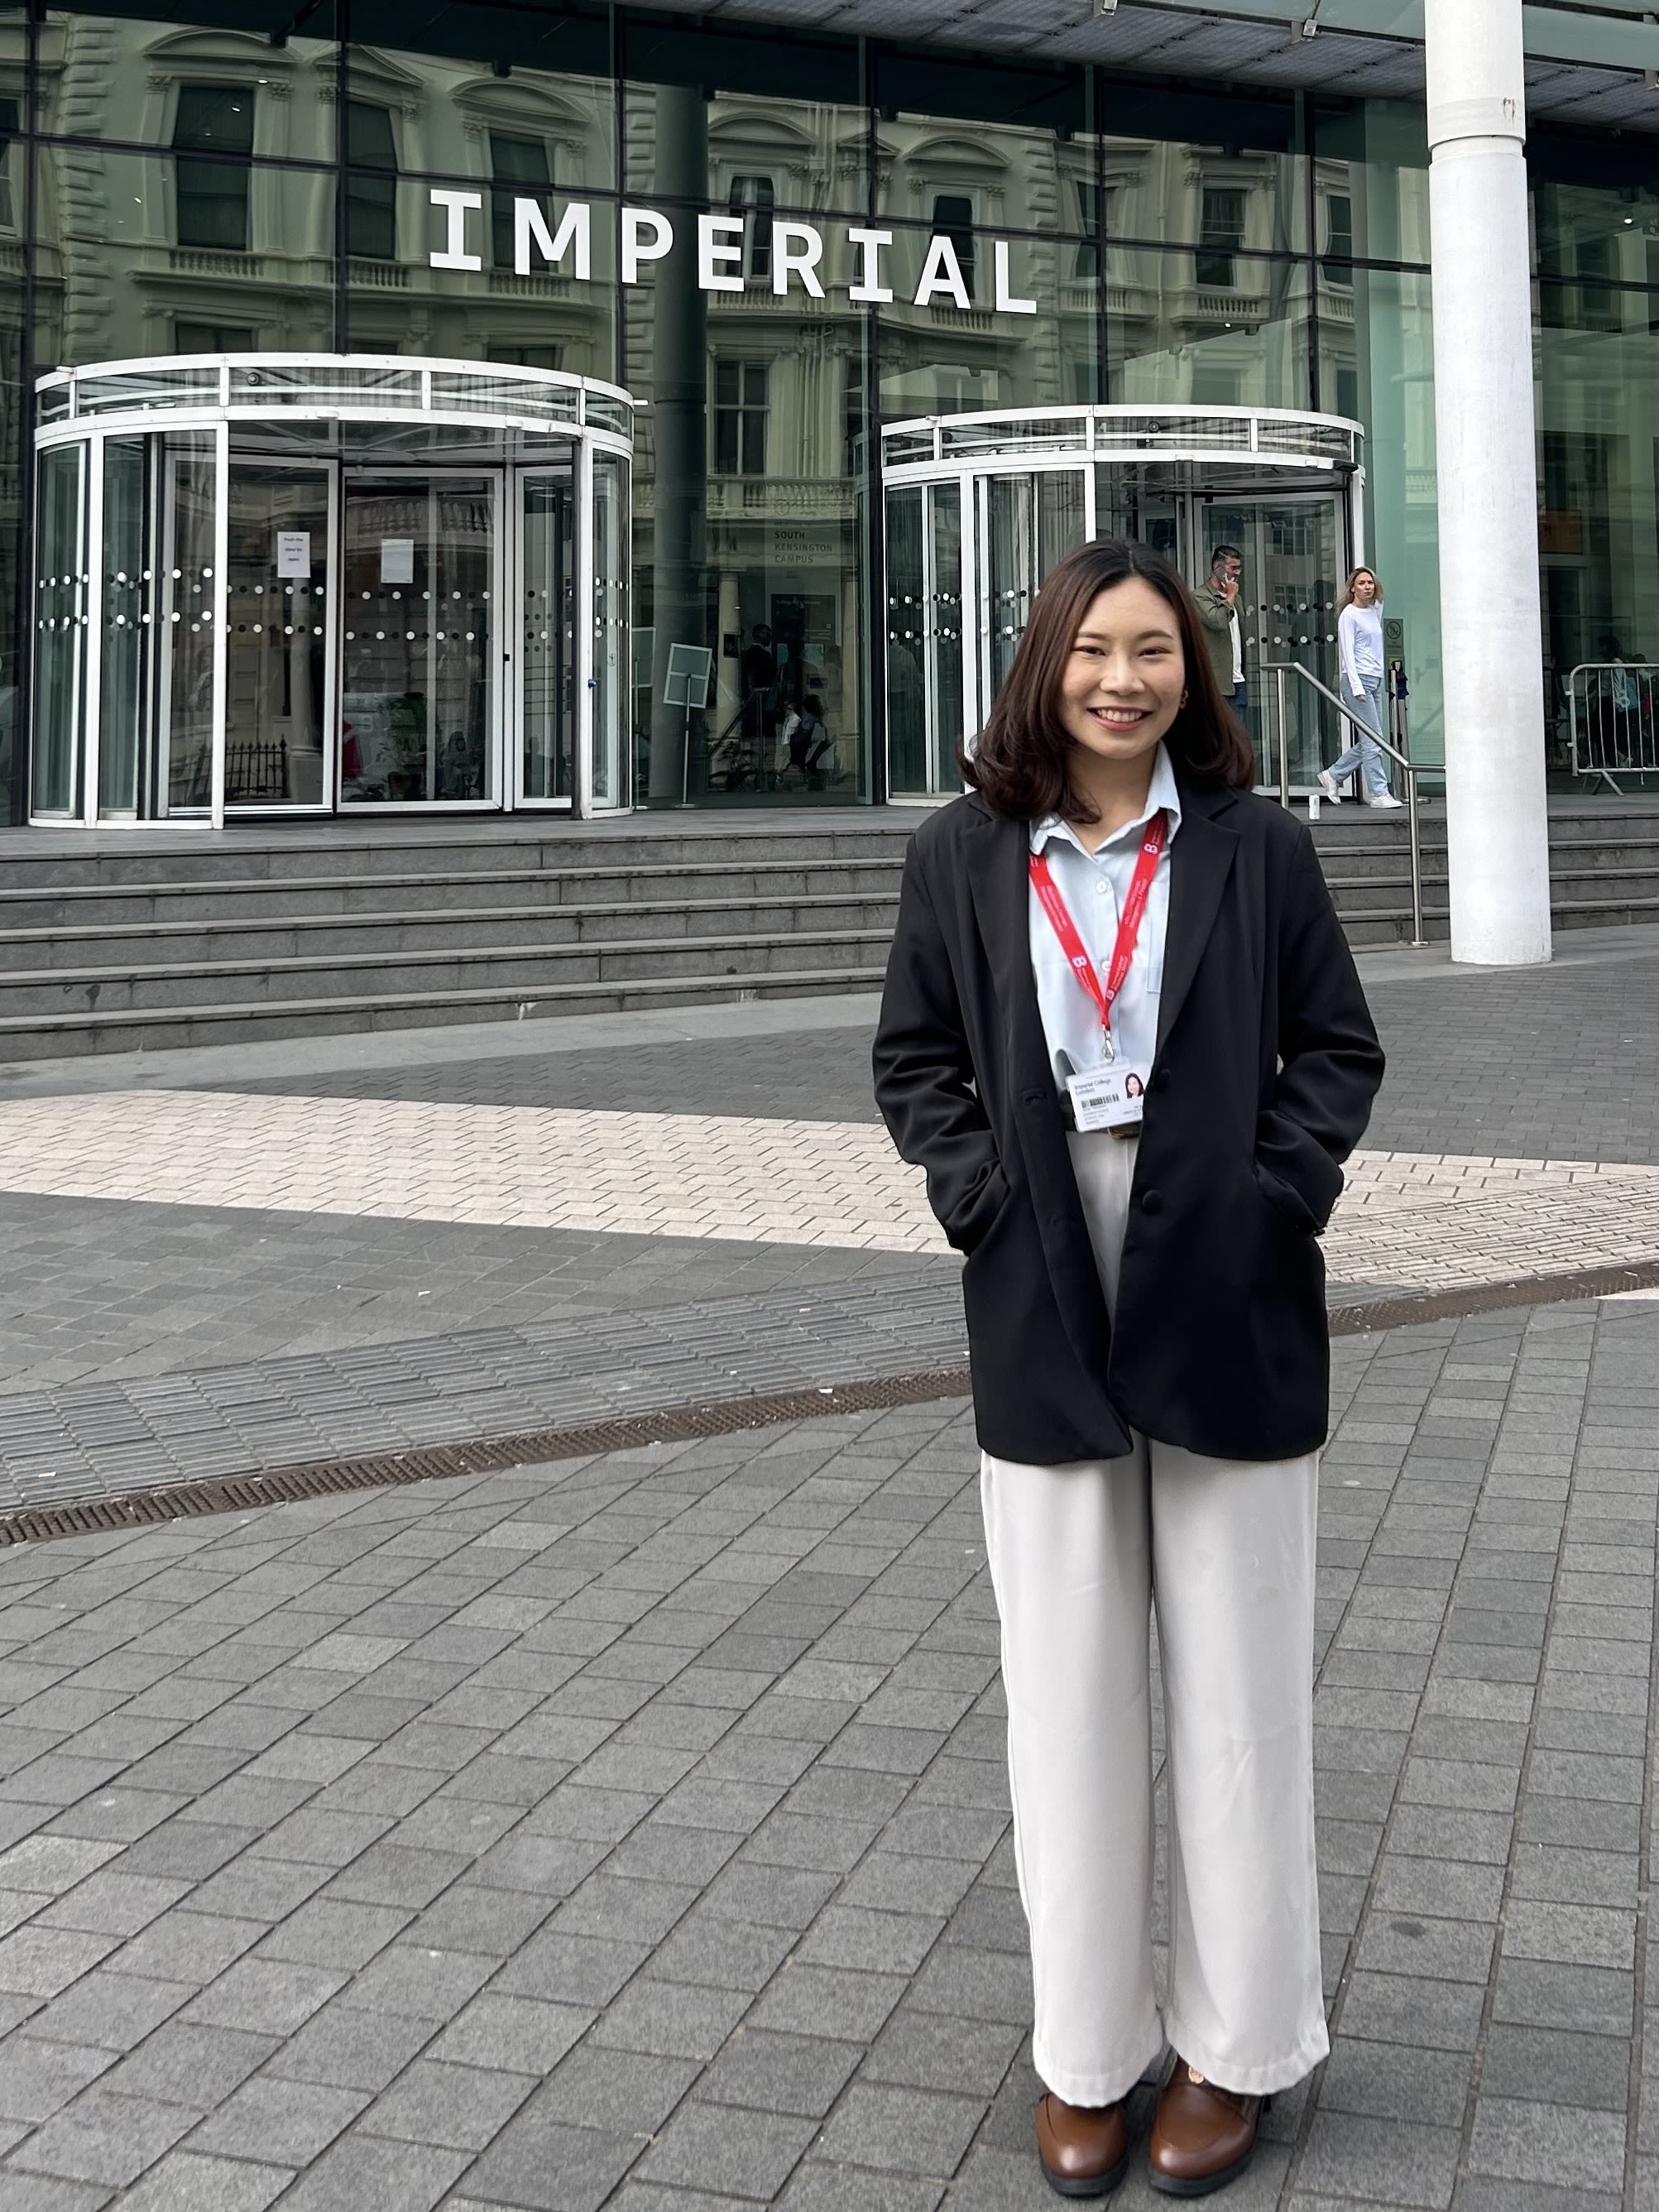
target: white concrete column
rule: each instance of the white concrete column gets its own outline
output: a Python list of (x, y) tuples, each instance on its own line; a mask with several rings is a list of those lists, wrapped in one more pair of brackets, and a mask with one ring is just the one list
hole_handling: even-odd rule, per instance
[[(1527, 185), (1522, 0), (1426, 0), (1427, 88), (1437, 443), (1452, 949), (1453, 959), (1488, 965), (1547, 962), (1551, 952)], [(1373, 467), (1394, 465), (1393, 457), (1376, 454)]]

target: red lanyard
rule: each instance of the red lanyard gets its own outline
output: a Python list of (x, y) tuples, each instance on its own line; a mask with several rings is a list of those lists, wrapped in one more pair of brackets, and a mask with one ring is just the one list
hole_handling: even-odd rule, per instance
[(1033, 853), (1029, 860), (1030, 878), (1076, 978), (1098, 1008), (1109, 1052), (1112, 1009), (1127, 976), (1154, 878), (1166, 841), (1166, 814), (1161, 808), (1152, 817), (1140, 847), (1127, 896), (1125, 901), (1104, 988), (1053, 878), (1045, 856)]

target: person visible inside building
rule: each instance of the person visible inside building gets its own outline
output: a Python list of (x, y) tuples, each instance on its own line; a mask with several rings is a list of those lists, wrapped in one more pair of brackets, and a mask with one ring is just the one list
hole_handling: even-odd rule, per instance
[(1382, 700), (1385, 672), (1382, 588), (1374, 570), (1362, 566), (1351, 572), (1340, 602), (1338, 632), (1340, 696), (1364, 729), (1345, 721), (1344, 732), (1352, 739), (1331, 767), (1318, 775), (1319, 788), (1332, 804), (1340, 803), (1340, 784), (1358, 769), (1364, 804), (1382, 809), (1396, 809), (1402, 804), (1390, 792), (1387, 762), (1382, 743), (1383, 726)]
[[(917, 1165), (963, 1273), (988, 1563), (1000, 1616), (1018, 1875), (1033, 1955), (1038, 2159), (1060, 2194), (1103, 2196), (1127, 2168), (1127, 2096), (1151, 2068), (1164, 2075), (1147, 2148), (1154, 2190), (1204, 2196), (1245, 2171), (1266, 2098), (1304, 2079), (1327, 2054), (1314, 1833), (1312, 1697), (1317, 1474), (1329, 1414), (1328, 1328), (1319, 1242), (1382, 1078), (1384, 1058), (1305, 824), (1253, 790), (1253, 748), (1217, 684), (1191, 594), (1171, 565), (1146, 546), (1108, 539), (1068, 555), (1044, 580), (1008, 680), (962, 770), (973, 791), (927, 817), (910, 842), (873, 1054), (876, 1098), (901, 1156)], [(1156, 1602), (1170, 1786), (1168, 2002), (1155, 1989), (1149, 1608)]]
[(833, 742), (824, 718), (824, 703), (820, 693), (808, 692), (799, 710), (792, 710), (784, 725), (783, 738), (787, 748), (788, 769), (807, 790), (825, 790), (835, 765)]
[(1213, 548), (1208, 577), (1196, 595), (1196, 608), (1220, 694), (1243, 722), (1248, 715), (1249, 700), (1239, 610), (1243, 563), (1242, 554), (1237, 547), (1224, 544)]
[(775, 748), (779, 720), (780, 669), (770, 627), (763, 623), (754, 625), (750, 641), (738, 657), (742, 743), (726, 777), (728, 788), (746, 781), (759, 787)]

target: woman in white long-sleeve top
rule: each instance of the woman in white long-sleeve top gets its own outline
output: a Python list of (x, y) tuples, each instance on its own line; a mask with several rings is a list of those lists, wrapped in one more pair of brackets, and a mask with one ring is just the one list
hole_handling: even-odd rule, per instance
[(1318, 781), (1324, 796), (1333, 804), (1340, 803), (1339, 783), (1358, 769), (1364, 804), (1381, 808), (1397, 808), (1401, 803), (1389, 791), (1387, 765), (1381, 741), (1383, 731), (1382, 695), (1385, 673), (1381, 586), (1374, 571), (1363, 566), (1351, 573), (1342, 596), (1337, 624), (1341, 670), (1340, 688), (1344, 704), (1376, 734), (1358, 733), (1330, 769), (1320, 772)]

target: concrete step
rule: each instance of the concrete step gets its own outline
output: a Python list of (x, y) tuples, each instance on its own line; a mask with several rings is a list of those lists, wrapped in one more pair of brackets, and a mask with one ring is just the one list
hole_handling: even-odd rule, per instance
[(415, 871), (374, 876), (337, 872), (209, 884), (186, 881), (0, 889), (0, 935), (20, 930), (194, 923), (207, 911), (214, 921), (275, 921), (280, 926), (303, 916), (581, 905), (594, 901), (629, 905), (689, 890), (694, 897), (811, 897), (833, 894), (896, 897), (904, 860), (902, 848), (865, 860), (709, 860), (669, 867), (631, 865)]
[(879, 966), (822, 965), (776, 974), (756, 973), (738, 984), (721, 976), (662, 977), (641, 983), (568, 981), (543, 988), (532, 1000), (489, 983), (461, 989), (246, 1003), (235, 1001), (173, 1007), (0, 1017), (0, 1060), (13, 1061), (147, 1048), (158, 1050), (268, 1039), (635, 1010), (646, 1008), (872, 991), (879, 988)]
[(0, 929), (0, 981), (40, 970), (119, 973), (295, 959), (314, 951), (349, 973), (406, 952), (475, 951), (496, 947), (603, 945), (632, 939), (702, 940), (734, 935), (808, 941), (825, 932), (892, 926), (896, 912), (896, 883), (876, 891), (850, 886), (832, 896), (639, 900), (578, 905), (560, 902), (526, 906), (427, 908), (225, 917), (217, 911), (218, 900), (197, 902), (216, 910), (188, 919), (153, 922), (137, 935), (134, 921)]
[(236, 884), (295, 878), (361, 879), (402, 875), (492, 873), (508, 867), (565, 873), (598, 866), (649, 872), (702, 865), (788, 863), (818, 866), (863, 860), (900, 860), (916, 817), (908, 810), (887, 817), (872, 814), (868, 824), (821, 829), (798, 826), (783, 812), (749, 819), (744, 828), (678, 826), (622, 830), (604, 826), (528, 831), (486, 816), (475, 831), (430, 825), (416, 834), (392, 823), (351, 826), (352, 836), (320, 836), (285, 824), (266, 825), (263, 836), (196, 843), (198, 833), (184, 829), (156, 837), (99, 832), (57, 836), (38, 830), (4, 836), (0, 872), (9, 887), (27, 890), (175, 884)]
[(22, 970), (0, 975), (0, 1018), (45, 1014), (101, 1018), (111, 1012), (187, 1008), (234, 1000), (247, 1006), (378, 994), (407, 998), (484, 987), (501, 998), (528, 1001), (557, 983), (633, 984), (683, 978), (717, 983), (761, 975), (784, 975), (829, 965), (878, 975), (884, 965), (891, 928), (878, 927), (814, 931), (798, 939), (769, 934), (625, 939), (553, 946), (529, 944), (450, 947), (397, 954), (360, 967), (346, 967), (334, 950), (282, 959), (250, 958), (103, 968)]

